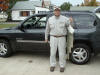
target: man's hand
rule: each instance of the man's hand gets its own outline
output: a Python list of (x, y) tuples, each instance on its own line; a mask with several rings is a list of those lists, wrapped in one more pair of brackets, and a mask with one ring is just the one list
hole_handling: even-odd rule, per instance
[(73, 22), (73, 18), (71, 16), (69, 19), (71, 23)]
[(45, 40), (45, 43), (48, 43), (48, 40)]

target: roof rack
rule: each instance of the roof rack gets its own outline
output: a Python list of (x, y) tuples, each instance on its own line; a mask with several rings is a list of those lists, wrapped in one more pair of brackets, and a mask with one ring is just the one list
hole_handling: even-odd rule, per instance
[[(89, 13), (94, 13), (91, 11), (61, 11), (61, 13), (64, 13), (71, 12), (69, 13), (74, 12), (78, 12)], [(53, 13), (53, 11), (40, 11), (39, 14), (48, 14)]]
[(93, 11), (67, 11), (70, 12), (86, 12), (93, 13)]

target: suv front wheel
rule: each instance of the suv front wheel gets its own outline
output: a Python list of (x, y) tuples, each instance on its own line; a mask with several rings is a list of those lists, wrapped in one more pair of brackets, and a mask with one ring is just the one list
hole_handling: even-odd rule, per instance
[(90, 59), (91, 55), (90, 53), (90, 49), (87, 45), (83, 44), (75, 44), (70, 55), (70, 58), (71, 62), (76, 63), (74, 64), (79, 64), (79, 65), (87, 63)]
[(3, 39), (0, 39), (0, 57), (7, 57), (11, 55), (12, 53), (12, 52), (9, 42)]

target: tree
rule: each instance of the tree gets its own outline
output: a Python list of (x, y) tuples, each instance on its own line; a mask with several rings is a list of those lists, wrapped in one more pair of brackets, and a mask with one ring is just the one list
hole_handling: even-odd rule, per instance
[(69, 8), (73, 5), (68, 2), (64, 2), (66, 3), (63, 3), (60, 7), (62, 11), (67, 11), (71, 9)]
[(88, 4), (88, 6), (98, 6), (98, 4), (96, 0), (91, 0)]
[(98, 6), (98, 2), (95, 0), (90, 0), (89, 3), (88, 1), (86, 5), (85, 3), (83, 4), (82, 2), (81, 6)]

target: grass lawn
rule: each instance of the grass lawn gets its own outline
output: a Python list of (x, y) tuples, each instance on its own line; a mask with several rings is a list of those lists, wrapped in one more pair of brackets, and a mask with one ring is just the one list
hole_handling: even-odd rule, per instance
[(16, 24), (0, 24), (0, 30), (2, 28), (6, 28), (16, 26)]

